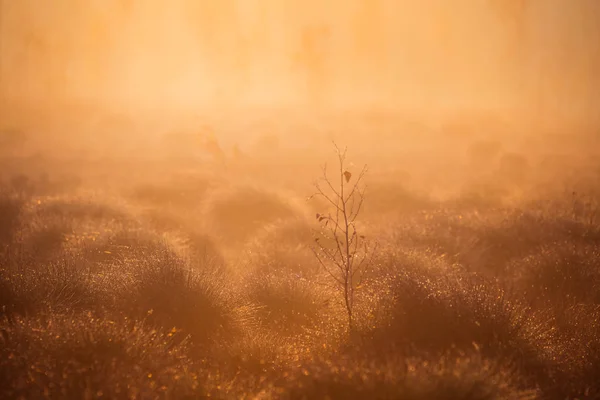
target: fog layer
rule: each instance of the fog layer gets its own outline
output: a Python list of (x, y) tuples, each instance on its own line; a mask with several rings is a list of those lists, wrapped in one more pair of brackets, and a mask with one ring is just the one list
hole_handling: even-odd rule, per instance
[(1, 20), (1, 90), (5, 103), (99, 103), (131, 108), (168, 107), (176, 109), (221, 106), (270, 105), (300, 107), (382, 107), (396, 109), (498, 108), (576, 117), (589, 121), (596, 113), (600, 79), (596, 71), (600, 70), (600, 3), (594, 0), (567, 1), (563, 0), (430, 0), (422, 2), (403, 0), (243, 0), (150, 2), (137, 0), (52, 0), (3, 0)]

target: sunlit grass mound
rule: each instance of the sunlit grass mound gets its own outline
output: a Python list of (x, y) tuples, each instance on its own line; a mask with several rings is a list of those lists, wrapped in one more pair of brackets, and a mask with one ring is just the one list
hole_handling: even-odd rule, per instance
[(247, 271), (252, 271), (259, 274), (292, 275), (296, 277), (315, 278), (324, 273), (310, 247), (315, 245), (314, 241), (318, 234), (315, 229), (318, 225), (311, 226), (310, 222), (303, 218), (295, 218), (276, 222), (258, 230), (246, 247), (247, 264), (243, 268)]
[(2, 334), (0, 341), (0, 397), (7, 398), (196, 398), (203, 396), (203, 380), (193, 372), (186, 348), (177, 335), (160, 333), (141, 323), (119, 320), (104, 320), (82, 315), (57, 315), (47, 314), (42, 317), (22, 319), (18, 318), (0, 323)]
[(22, 262), (26, 258), (32, 261), (42, 261), (52, 259), (60, 256), (62, 250), (79, 246), (87, 240), (94, 240), (104, 233), (126, 228), (140, 227), (140, 225), (132, 211), (122, 204), (90, 195), (89, 197), (34, 197), (26, 199), (13, 227), (12, 241), (11, 246), (13, 255), (15, 255), (14, 262)]
[(325, 286), (321, 286), (304, 278), (300, 278), (292, 275), (284, 274), (279, 275), (273, 274), (249, 274), (244, 281), (244, 291), (250, 302), (257, 307), (257, 312), (261, 325), (276, 332), (287, 335), (305, 336), (312, 332), (320, 335), (324, 334), (323, 330), (331, 329), (341, 322), (337, 318), (335, 305), (337, 298), (334, 292)]
[(0, 278), (5, 289), (10, 295), (0, 295), (5, 312), (12, 313), (35, 313), (48, 309), (68, 310), (79, 309), (97, 309), (105, 306), (108, 284), (106, 270), (92, 258), (86, 256), (87, 242), (92, 243), (103, 233), (121, 228), (125, 224), (135, 225), (135, 220), (127, 217), (126, 212), (115, 207), (95, 203), (89, 200), (41, 197), (21, 200), (21, 205), (12, 222), (8, 248), (0, 269)]
[(239, 265), (243, 293), (256, 308), (255, 312), (261, 327), (286, 336), (301, 338), (315, 343), (321, 341), (321, 344), (336, 338), (344, 328), (343, 320), (344, 316), (339, 295), (326, 274), (320, 266), (311, 249), (314, 244), (314, 231), (306, 219), (291, 219), (272, 224), (259, 231), (254, 240), (247, 247), (246, 260)]
[(533, 380), (549, 380), (548, 372), (565, 352), (549, 321), (541, 315), (534, 314), (533, 310), (514, 300), (495, 284), (467, 273), (459, 268), (441, 261), (430, 254), (409, 251), (395, 254), (379, 267), (380, 275), (364, 285), (376, 287), (371, 292), (376, 299), (366, 320), (371, 319), (372, 326), (363, 328), (364, 349), (378, 357), (396, 349), (410, 347), (439, 354), (451, 348), (466, 350), (475, 346), (487, 357), (515, 365), (522, 374)]
[(400, 226), (400, 230), (395, 235), (401, 244), (426, 249), (432, 249), (455, 260), (470, 270), (497, 276), (501, 278), (506, 276), (509, 263), (535, 253), (540, 246), (558, 242), (567, 242), (596, 245), (600, 242), (600, 230), (581, 221), (561, 215), (551, 215), (539, 209), (518, 210), (508, 209), (492, 209), (480, 212), (447, 209), (436, 211), (425, 212)]
[(145, 319), (157, 327), (165, 329), (182, 329), (193, 336), (194, 342), (203, 343), (209, 340), (216, 340), (217, 336), (234, 333), (235, 317), (239, 303), (231, 288), (226, 287), (228, 280), (221, 260), (215, 252), (215, 257), (195, 258), (177, 241), (171, 241), (169, 236), (160, 235), (146, 229), (124, 229), (105, 234), (79, 248), (80, 254), (99, 269), (103, 277), (108, 277), (109, 285), (101, 285), (94, 289), (101, 291), (104, 296), (103, 306), (111, 313), (120, 313), (136, 319)]
[(502, 399), (529, 400), (542, 398), (535, 389), (524, 387), (517, 374), (511, 369), (484, 358), (474, 350), (466, 353), (455, 352), (445, 354), (439, 357), (413, 357), (405, 358), (401, 355), (390, 355), (383, 361), (374, 361), (363, 357), (351, 358), (339, 356), (332, 360), (325, 360), (303, 365), (279, 379), (273, 385), (269, 399), (397, 399), (408, 400), (447, 399), (483, 400)]
[(234, 243), (239, 243), (246, 240), (261, 227), (279, 220), (294, 217), (297, 211), (291, 201), (276, 193), (249, 186), (234, 187), (221, 188), (209, 193), (206, 199), (203, 213), (206, 227), (223, 242), (227, 244)]
[(555, 311), (558, 315), (557, 320), (557, 328), (563, 339), (568, 346), (569, 350), (559, 366), (562, 380), (556, 389), (556, 398), (595, 398), (600, 397), (600, 306), (596, 305), (574, 304)]
[(30, 203), (20, 216), (11, 246), (12, 254), (9, 262), (0, 269), (0, 283), (4, 290), (0, 298), (4, 312), (11, 314), (42, 314), (51, 310), (65, 312), (76, 311), (92, 311), (96, 315), (122, 315), (137, 319), (145, 319), (157, 328), (167, 330), (174, 328), (187, 331), (197, 344), (217, 340), (217, 336), (233, 335), (237, 306), (224, 274), (222, 257), (215, 248), (206, 248), (211, 243), (206, 239), (203, 251), (200, 236), (188, 243), (152, 231), (124, 210), (106, 207), (89, 200), (61, 199), (41, 199)]
[(529, 255), (510, 264), (509, 269), (515, 279), (513, 284), (522, 289), (528, 298), (535, 303), (548, 302), (556, 307), (567, 306), (571, 304), (589, 304), (600, 305), (600, 247), (596, 245), (566, 241), (543, 244)]
[(105, 197), (92, 193), (84, 193), (71, 197), (68, 196), (44, 197), (33, 199), (31, 210), (41, 219), (52, 218), (70, 220), (74, 220), (80, 222), (120, 222), (134, 224), (135, 220), (125, 203), (115, 198)]
[(226, 267), (227, 262), (220, 248), (216, 242), (210, 235), (201, 232), (193, 231), (183, 233), (177, 241), (183, 248), (183, 250), (189, 262), (192, 266), (196, 266), (200, 269), (217, 269)]
[(66, 252), (64, 246), (68, 236), (73, 230), (73, 224), (78, 216), (67, 216), (62, 208), (60, 215), (56, 215), (56, 204), (52, 205), (50, 213), (40, 209), (42, 202), (19, 197), (19, 207), (9, 211), (10, 219), (4, 227), (10, 227), (5, 239), (9, 242), (4, 260), (0, 267), (0, 278), (5, 291), (0, 297), (1, 305), (6, 313), (32, 313), (48, 307), (66, 309), (88, 306), (98, 300), (91, 295), (88, 289), (89, 265), (80, 257)]
[[(0, 269), (0, 278), (5, 291), (0, 297), (0, 305), (6, 313), (23, 315), (44, 313), (50, 310), (64, 311), (83, 310), (95, 310), (103, 308), (106, 297), (102, 290), (98, 290), (99, 280), (102, 275), (97, 272), (90, 263), (81, 257), (73, 256), (65, 256), (42, 262), (24, 262), (15, 266)], [(108, 286), (111, 282), (105, 281), (101, 283)]]
[(174, 327), (190, 334), (196, 343), (206, 343), (236, 334), (236, 313), (241, 304), (228, 286), (226, 277), (212, 271), (205, 272), (193, 269), (175, 254), (166, 251), (151, 258), (140, 260), (131, 271), (131, 281), (126, 288), (127, 292), (122, 294), (121, 301), (132, 317), (140, 318), (146, 316), (153, 324), (166, 328)]

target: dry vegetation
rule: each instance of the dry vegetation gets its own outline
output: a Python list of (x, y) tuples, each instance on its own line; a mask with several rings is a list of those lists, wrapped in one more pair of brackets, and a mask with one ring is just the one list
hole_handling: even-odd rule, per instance
[[(348, 145), (349, 188), (365, 163), (369, 165), (363, 209), (356, 222), (361, 235), (379, 244), (371, 262), (364, 267), (360, 284), (337, 285), (311, 251), (319, 224), (314, 215), (324, 210), (323, 199), (307, 202), (323, 162), (336, 157), (327, 139), (297, 129), (296, 136), (313, 149), (308, 153), (288, 135), (247, 131), (246, 145), (188, 144), (181, 135), (176, 146), (160, 146), (160, 140), (140, 142), (134, 158), (63, 150), (52, 154), (36, 148), (36, 137), (10, 128), (2, 131), (0, 218), (0, 398), (283, 399), (600, 399), (600, 222), (598, 188), (600, 163), (592, 135), (579, 137), (572, 132), (534, 146), (521, 137), (484, 134), (496, 128), (486, 124), (470, 128), (484, 133), (457, 132), (440, 124), (439, 132), (415, 131), (415, 124), (370, 119), (367, 124), (334, 122), (348, 135), (333, 138)], [(342, 290), (352, 290), (352, 335), (348, 326), (348, 310)], [(398, 134), (375, 144), (371, 138), (384, 129)], [(105, 148), (121, 146), (116, 139)]]

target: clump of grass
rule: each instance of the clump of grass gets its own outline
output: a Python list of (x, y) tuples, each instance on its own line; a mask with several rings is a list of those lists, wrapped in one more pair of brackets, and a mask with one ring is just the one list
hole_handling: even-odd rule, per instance
[[(107, 280), (109, 275), (98, 259), (90, 256), (93, 253), (86, 242), (100, 244), (101, 240), (94, 242), (101, 232), (86, 233), (81, 230), (104, 230), (116, 216), (103, 207), (70, 201), (66, 201), (41, 198), (23, 204), (10, 246), (10, 258), (3, 264), (1, 272), (3, 284), (12, 294), (1, 301), (9, 313), (39, 313), (47, 309), (70, 310), (75, 309), (98, 310), (109, 304), (111, 286), (118, 286), (119, 279), (109, 284)], [(106, 248), (104, 253), (111, 253)]]
[(548, 368), (552, 366), (552, 360), (562, 357), (561, 348), (552, 326), (546, 319), (511, 298), (496, 284), (467, 274), (450, 266), (443, 268), (420, 267), (419, 263), (427, 262), (427, 257), (416, 258), (410, 253), (402, 259), (397, 255), (388, 262), (384, 269), (390, 275), (378, 277), (376, 293), (379, 300), (376, 304), (378, 312), (372, 315), (372, 329), (366, 331), (367, 345), (366, 349), (374, 355), (385, 353), (399, 347), (411, 346), (429, 352), (440, 353), (450, 348), (467, 349), (477, 346), (486, 357), (515, 363), (521, 372), (532, 379), (547, 380)]
[(556, 398), (598, 398), (600, 394), (600, 306), (596, 305), (576, 304), (562, 308), (557, 317), (557, 328), (568, 348), (564, 358), (559, 366), (559, 372), (556, 387)]
[(63, 250), (68, 252), (77, 251), (86, 246), (86, 241), (96, 240), (102, 233), (140, 226), (131, 215), (125, 210), (115, 206), (109, 206), (88, 201), (57, 198), (35, 198), (26, 203), (18, 221), (11, 249), (13, 254), (13, 261), (17, 263), (27, 262), (31, 263), (42, 262), (62, 257)]
[(0, 324), (2, 335), (0, 350), (0, 397), (5, 398), (196, 398), (204, 396), (203, 377), (194, 372), (192, 361), (186, 355), (187, 351), (185, 343), (178, 339), (178, 334), (157, 332), (140, 323), (120, 320), (103, 320), (83, 315), (47, 315), (37, 318), (14, 318), (11, 324), (5, 321)]
[(2, 305), (8, 313), (26, 314), (35, 314), (52, 309), (56, 310), (95, 309), (101, 307), (101, 299), (95, 296), (95, 292), (92, 288), (92, 270), (90, 264), (80, 257), (64, 255), (66, 256), (47, 261), (31, 263), (27, 262), (8, 268), (2, 269), (1, 274), (3, 283), (11, 295), (2, 298)]
[(286, 374), (272, 385), (271, 394), (266, 398), (293, 399), (326, 398), (331, 399), (399, 399), (414, 400), (437, 399), (466, 399), (471, 400), (512, 399), (531, 400), (541, 398), (535, 388), (524, 388), (518, 377), (513, 370), (482, 357), (479, 353), (472, 351), (468, 353), (446, 354), (439, 357), (417, 357), (405, 358), (399, 355), (389, 355), (385, 361), (379, 362), (363, 358), (338, 357), (334, 360), (323, 360), (303, 365)]
[[(203, 345), (234, 335), (236, 331), (237, 312), (240, 305), (232, 291), (227, 288), (227, 278), (223, 269), (196, 263), (192, 267), (184, 256), (176, 251), (163, 237), (150, 235), (146, 232), (131, 232), (123, 231), (100, 243), (96, 242), (99, 250), (87, 249), (92, 254), (97, 254), (96, 263), (101, 263), (105, 274), (109, 275), (112, 285), (107, 288), (110, 300), (105, 300), (105, 307), (109, 313), (123, 314), (135, 319), (144, 319), (155, 327), (168, 330), (174, 327), (190, 334), (195, 344)], [(112, 244), (108, 254), (103, 250), (107, 244)]]
[(445, 210), (424, 213), (420, 218), (415, 218), (410, 224), (406, 224), (398, 239), (405, 245), (411, 245), (418, 248), (428, 248), (451, 257), (470, 270), (503, 278), (506, 274), (509, 263), (529, 255), (541, 246), (550, 243), (568, 241), (586, 244), (595, 244), (600, 237), (597, 231), (582, 223), (572, 219), (540, 213), (535, 211), (511, 210), (496, 209), (485, 212), (465, 212)]
[(42, 198), (32, 206), (32, 210), (38, 218), (60, 218), (72, 221), (84, 221), (107, 222), (118, 221), (123, 222), (134, 222), (131, 214), (124, 205), (119, 205), (118, 201), (109, 199), (95, 198), (91, 195), (87, 197), (83, 196), (75, 196), (71, 197), (65, 196)]
[(33, 259), (24, 259), (7, 269), (2, 270), (2, 284), (10, 289), (8, 297), (2, 296), (2, 304), (9, 313), (28, 314), (39, 313), (45, 310), (90, 310), (96, 314), (123, 315), (136, 319), (145, 319), (160, 329), (182, 329), (189, 333), (196, 344), (205, 344), (226, 336), (234, 335), (236, 315), (239, 303), (227, 288), (227, 281), (222, 268), (197, 260), (192, 264), (162, 237), (146, 230), (136, 229), (122, 229), (69, 241), (70, 247), (63, 249), (57, 257), (43, 262)]
[(263, 386), (266, 379), (270, 378), (274, 379), (282, 374), (284, 370), (292, 364), (297, 364), (308, 356), (309, 347), (302, 346), (275, 332), (253, 327), (247, 330), (234, 341), (228, 343), (213, 354), (213, 362), (220, 366), (222, 377), (226, 380), (230, 379), (235, 381), (235, 385), (231, 385), (230, 389), (238, 394), (230, 396), (238, 398), (247, 396), (252, 389)]
[(393, 281), (398, 270), (407, 276), (420, 275), (424, 277), (433, 276), (440, 274), (456, 274), (455, 267), (449, 264), (446, 258), (437, 256), (433, 253), (424, 252), (415, 250), (408, 250), (384, 243), (377, 254), (373, 259), (370, 268), (364, 272), (363, 281), (356, 292), (356, 301), (357, 327), (359, 331), (366, 332), (386, 322), (394, 302)]
[(579, 303), (588, 304), (600, 304), (600, 250), (594, 245), (567, 241), (543, 245), (532, 254), (512, 263), (509, 268), (515, 280), (511, 282), (524, 290), (529, 300), (537, 304), (552, 305), (560, 309), (566, 305)]
[(110, 225), (99, 231), (93, 232), (88, 235), (83, 234), (72, 238), (69, 242), (73, 250), (79, 252), (85, 259), (97, 264), (108, 266), (117, 264), (121, 266), (133, 265), (139, 261), (146, 259), (155, 257), (162, 252), (168, 247), (167, 241), (160, 235), (153, 231), (137, 227), (131, 228)]
[(190, 333), (195, 341), (200, 343), (215, 340), (219, 335), (234, 334), (234, 309), (237, 305), (228, 302), (227, 293), (223, 284), (218, 278), (211, 275), (204, 275), (187, 269), (185, 264), (179, 259), (170, 254), (165, 254), (161, 258), (138, 264), (134, 274), (133, 297), (130, 302), (140, 314), (148, 314), (150, 321), (165, 327), (174, 326)]
[(13, 197), (7, 202), (3, 219), (7, 219), (5, 227), (10, 227), (10, 234), (5, 235), (5, 239), (9, 242), (0, 273), (2, 284), (9, 295), (3, 296), (1, 301), (6, 313), (37, 313), (47, 308), (66, 309), (90, 308), (98, 299), (93, 296), (90, 284), (92, 266), (87, 260), (67, 250), (64, 245), (76, 219), (65, 215), (40, 212), (40, 202), (20, 197)]
[(12, 245), (12, 249), (15, 256), (13, 263), (28, 263), (33, 264), (47, 262), (51, 260), (61, 258), (64, 247), (68, 237), (73, 231), (73, 225), (74, 221), (66, 218), (54, 217), (42, 217), (29, 211), (23, 214), (19, 224), (18, 232)]
[(50, 225), (36, 231), (32, 232), (29, 238), (27, 238), (26, 243), (28, 247), (27, 252), (32, 255), (36, 259), (40, 260), (49, 259), (58, 256), (62, 249), (62, 246), (65, 240), (64, 236), (69, 230), (68, 226)]
[(313, 279), (323, 274), (308, 244), (314, 240), (314, 234), (309, 224), (303, 219), (292, 219), (270, 224), (256, 234), (253, 241), (247, 247), (249, 265), (245, 268), (257, 273), (262, 274), (276, 274), (281, 275), (290, 274), (299, 278)]
[(245, 240), (261, 227), (278, 220), (292, 217), (296, 214), (291, 204), (277, 194), (262, 190), (254, 187), (244, 186), (227, 190), (223, 189), (214, 191), (209, 194), (205, 201), (203, 214), (209, 228), (226, 243), (238, 243)]
[(317, 334), (321, 335), (329, 330), (331, 334), (338, 322), (336, 312), (336, 307), (334, 295), (331, 290), (324, 286), (320, 286), (304, 278), (295, 277), (284, 273), (279, 275), (268, 273), (250, 273), (244, 280), (245, 293), (251, 303), (257, 306), (257, 315), (261, 325), (273, 331), (284, 335), (304, 337), (310, 334)]
[(214, 268), (222, 268), (226, 266), (226, 260), (218, 246), (210, 235), (195, 231), (183, 235), (183, 242), (184, 250), (188, 257), (191, 264), (205, 269), (210, 266)]

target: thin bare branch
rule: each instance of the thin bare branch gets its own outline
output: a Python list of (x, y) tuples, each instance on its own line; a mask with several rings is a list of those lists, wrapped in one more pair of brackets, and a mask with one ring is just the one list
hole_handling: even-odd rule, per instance
[(316, 242), (320, 249), (330, 261), (336, 265), (342, 272), (343, 270), (343, 262), (340, 261), (340, 254), (341, 254), (338, 249), (329, 249), (324, 246), (320, 241), (316, 241)]
[(322, 190), (318, 185), (316, 185), (316, 190), (317, 188), (318, 192), (312, 196), (320, 196), (324, 198), (333, 206), (339, 211), (341, 211), (338, 204), (335, 202), (324, 192)]
[(331, 277), (333, 279), (340, 285), (342, 285), (345, 283), (340, 279), (336, 276), (336, 275), (332, 273), (326, 264), (320, 257), (317, 251), (316, 251), (311, 246), (311, 251), (312, 249), (313, 253), (322, 267)]
[(320, 249), (325, 256), (342, 272), (344, 271), (344, 265), (337, 259), (340, 257), (336, 257), (335, 254), (332, 254), (329, 249), (326, 248), (319, 243), (319, 245)]
[(365, 254), (363, 258), (357, 267), (357, 268), (361, 268), (365, 260), (367, 255), (370, 254), (370, 256), (369, 260), (366, 265), (371, 265), (374, 257), (375, 256), (378, 245), (378, 244), (376, 241), (374, 247), (371, 251), (365, 251)]
[(353, 213), (354, 215), (354, 211), (356, 196), (352, 196), (349, 198), (351, 201), (349, 209), (349, 214), (351, 220)]
[(327, 175), (327, 165), (325, 164), (322, 169), (323, 173), (323, 175), (322, 180), (326, 182), (330, 189), (335, 195), (336, 199), (340, 197), (340, 195), (337, 191), (332, 185), (330, 180)]
[(351, 221), (354, 222), (359, 214), (363, 204), (364, 200), (364, 192), (359, 192), (359, 201), (357, 209), (354, 215), (352, 216)]
[(361, 171), (357, 179), (354, 184), (352, 189), (345, 200), (346, 202), (353, 196), (355, 191), (360, 187), (360, 183), (367, 171), (367, 166), (365, 165)]

